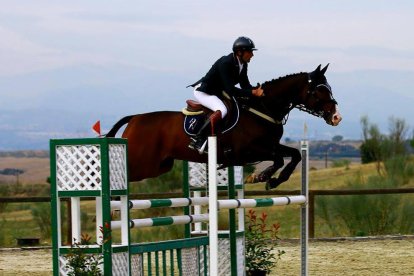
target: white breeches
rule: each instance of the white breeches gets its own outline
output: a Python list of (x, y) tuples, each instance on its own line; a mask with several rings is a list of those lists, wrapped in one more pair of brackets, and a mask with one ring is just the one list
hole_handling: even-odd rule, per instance
[(222, 118), (224, 118), (225, 117), (227, 113), (227, 109), (223, 102), (217, 97), (218, 96), (208, 94), (194, 89), (194, 95), (198, 102), (199, 102), (204, 106), (214, 111), (220, 110), (221, 112)]

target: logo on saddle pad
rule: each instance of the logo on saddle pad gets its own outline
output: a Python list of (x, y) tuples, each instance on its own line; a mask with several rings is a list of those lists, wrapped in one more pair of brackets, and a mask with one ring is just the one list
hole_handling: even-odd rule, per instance
[[(197, 134), (204, 123), (209, 117), (212, 111), (204, 107), (196, 101), (192, 100), (187, 100), (187, 107), (183, 108), (182, 112), (185, 116), (184, 121), (184, 130), (188, 135), (193, 136)], [(225, 118), (221, 133), (225, 133), (231, 130), (237, 123), (239, 119), (239, 108), (237, 102), (233, 96), (230, 100), (228, 97), (228, 101), (224, 101), (224, 102), (228, 109), (228, 114)]]

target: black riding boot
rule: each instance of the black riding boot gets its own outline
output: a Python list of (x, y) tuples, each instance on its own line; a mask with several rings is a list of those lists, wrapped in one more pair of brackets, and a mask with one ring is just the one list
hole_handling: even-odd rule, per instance
[(191, 141), (189, 145), (189, 148), (196, 150), (201, 154), (205, 153), (206, 144), (207, 146), (207, 141), (206, 136), (208, 135), (207, 131), (207, 127), (211, 124), (211, 133), (215, 134), (214, 133), (214, 126), (217, 122), (221, 120), (221, 111), (215, 111), (207, 120), (196, 135), (195, 137), (191, 137)]

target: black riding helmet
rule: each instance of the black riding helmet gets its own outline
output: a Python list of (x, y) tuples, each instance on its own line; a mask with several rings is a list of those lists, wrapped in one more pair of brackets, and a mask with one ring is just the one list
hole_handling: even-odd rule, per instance
[(233, 44), (233, 52), (239, 51), (244, 51), (246, 50), (253, 51), (257, 50), (254, 43), (250, 38), (242, 36), (243, 37), (238, 37)]

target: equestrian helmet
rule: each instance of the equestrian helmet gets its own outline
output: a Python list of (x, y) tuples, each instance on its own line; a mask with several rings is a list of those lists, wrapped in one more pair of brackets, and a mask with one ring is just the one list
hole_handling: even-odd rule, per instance
[(233, 52), (240, 51), (248, 50), (249, 51), (253, 51), (257, 50), (254, 43), (251, 39), (247, 37), (241, 36), (242, 37), (238, 37), (233, 44)]

